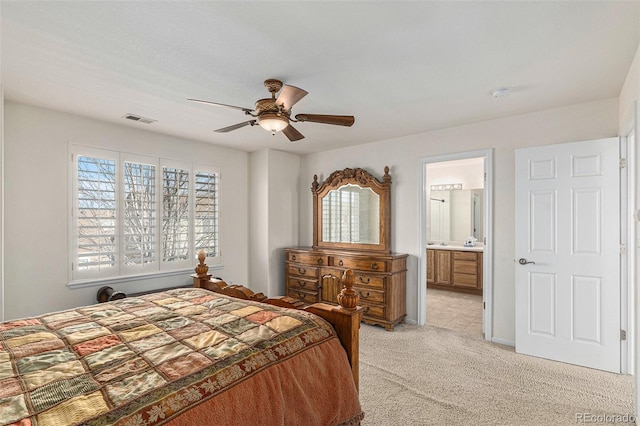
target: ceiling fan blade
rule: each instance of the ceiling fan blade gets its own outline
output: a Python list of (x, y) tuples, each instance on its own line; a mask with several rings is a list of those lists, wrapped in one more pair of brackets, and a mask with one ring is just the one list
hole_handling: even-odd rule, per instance
[(290, 124), (282, 131), (282, 132), (292, 142), (300, 140), (304, 138), (304, 135), (303, 135)]
[(354, 116), (334, 115), (308, 114), (297, 114), (295, 117), (296, 120), (303, 122), (307, 121), (312, 122), (327, 124), (338, 125), (350, 127), (354, 124), (355, 120)]
[(284, 85), (280, 92), (279, 96), (277, 97), (276, 104), (277, 106), (281, 106), (285, 109), (288, 110), (301, 99), (309, 93), (302, 89), (292, 86), (288, 85)]
[(233, 125), (215, 130), (215, 132), (222, 133), (224, 133), (232, 131), (241, 128), (245, 126), (250, 125), (252, 126), (256, 124), (257, 120), (250, 120), (243, 122)]
[(189, 101), (206, 104), (218, 106), (222, 106), (241, 110), (246, 112), (250, 112), (254, 111), (252, 109), (236, 106), (220, 103), (202, 100), (194, 99), (188, 99)]

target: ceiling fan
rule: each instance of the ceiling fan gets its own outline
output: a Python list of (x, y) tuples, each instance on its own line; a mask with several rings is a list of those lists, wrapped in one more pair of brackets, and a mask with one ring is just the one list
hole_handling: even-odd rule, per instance
[[(271, 98), (258, 99), (255, 104), (255, 109), (246, 108), (242, 107), (196, 99), (187, 99), (190, 101), (213, 105), (222, 106), (242, 110), (245, 114), (256, 118), (215, 130), (215, 132), (226, 133), (249, 125), (252, 126), (257, 125), (269, 131), (273, 135), (280, 131), (292, 142), (303, 139), (303, 135), (290, 124), (290, 122), (313, 122), (351, 127), (355, 120), (354, 116), (338, 115), (304, 114), (298, 114), (291, 118), (291, 107), (309, 93), (304, 90), (291, 85), (285, 85), (278, 79), (266, 79), (263, 84), (271, 94)], [(279, 95), (276, 98), (276, 93), (280, 91)]]

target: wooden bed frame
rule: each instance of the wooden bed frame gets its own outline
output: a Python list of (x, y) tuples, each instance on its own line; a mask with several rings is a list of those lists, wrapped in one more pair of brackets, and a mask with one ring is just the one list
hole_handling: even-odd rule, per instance
[(208, 267), (205, 262), (206, 254), (202, 250), (198, 254), (199, 263), (195, 269), (195, 274), (192, 274), (194, 287), (207, 289), (211, 291), (242, 299), (260, 302), (282, 307), (303, 310), (317, 315), (324, 319), (332, 325), (339, 339), (347, 354), (355, 384), (357, 390), (359, 383), (359, 330), (364, 308), (358, 306), (359, 296), (353, 288), (354, 284), (354, 276), (352, 270), (346, 270), (342, 278), (342, 290), (338, 297), (339, 307), (323, 303), (316, 303), (307, 306), (297, 299), (286, 297), (269, 298), (261, 293), (255, 293), (246, 287), (238, 285), (230, 285), (218, 278), (213, 278), (208, 272)]

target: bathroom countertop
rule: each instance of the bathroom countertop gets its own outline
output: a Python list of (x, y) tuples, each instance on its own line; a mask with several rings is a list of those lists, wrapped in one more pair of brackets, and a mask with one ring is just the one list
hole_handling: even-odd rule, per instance
[(451, 245), (431, 244), (427, 245), (427, 249), (445, 250), (466, 251), (479, 252), (483, 252), (484, 247), (482, 246), (466, 247), (462, 245)]

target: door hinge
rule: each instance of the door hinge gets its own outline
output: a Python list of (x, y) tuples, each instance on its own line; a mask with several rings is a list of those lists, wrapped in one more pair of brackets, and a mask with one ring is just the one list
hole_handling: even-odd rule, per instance
[(487, 179), (487, 174), (485, 171), (484, 176), (484, 180), (486, 183)]
[(486, 302), (483, 301), (483, 309), (486, 309)]
[(621, 328), (620, 333), (620, 340), (622, 341), (626, 341), (627, 339), (627, 335), (626, 330), (622, 330)]
[(623, 255), (621, 254), (625, 254), (627, 253), (627, 249), (626, 244), (620, 244), (620, 254)]
[(627, 165), (627, 159), (625, 158), (621, 158), (619, 162), (619, 166), (621, 169), (626, 167)]

